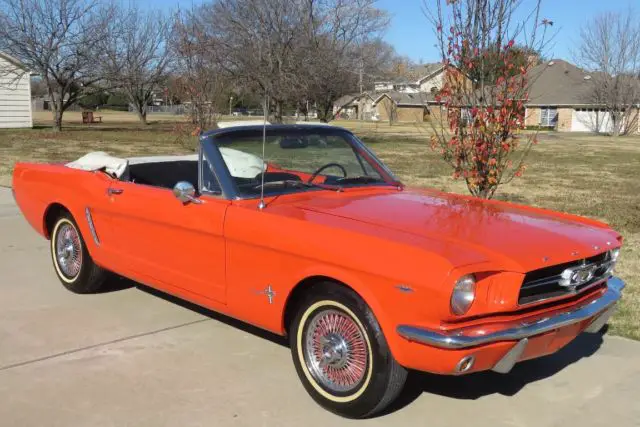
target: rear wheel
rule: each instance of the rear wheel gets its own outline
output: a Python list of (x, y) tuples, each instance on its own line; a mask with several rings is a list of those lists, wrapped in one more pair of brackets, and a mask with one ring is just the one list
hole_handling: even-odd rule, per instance
[(290, 329), (290, 341), (294, 363), (298, 374), (306, 389), (315, 401), (334, 413), (351, 418), (360, 418), (370, 416), (385, 409), (399, 394), (406, 380), (407, 371), (396, 362), (391, 353), (378, 323), (370, 309), (358, 295), (343, 286), (328, 282), (316, 287), (304, 299)]
[(51, 236), (51, 253), (55, 271), (62, 284), (69, 290), (76, 293), (92, 293), (100, 291), (106, 278), (107, 272), (93, 262), (89, 254), (85, 243), (74, 219), (68, 212), (64, 212), (56, 219)]

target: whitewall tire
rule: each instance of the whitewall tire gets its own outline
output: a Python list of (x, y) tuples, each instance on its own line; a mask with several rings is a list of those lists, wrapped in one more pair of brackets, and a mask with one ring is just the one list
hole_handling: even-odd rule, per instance
[(314, 286), (299, 305), (299, 310), (291, 325), (289, 337), (296, 371), (307, 391), (319, 404), (337, 414), (351, 418), (369, 417), (385, 409), (400, 393), (407, 377), (407, 371), (398, 364), (393, 357), (378, 323), (370, 309), (360, 297), (348, 288), (332, 282), (326, 282)]
[(92, 293), (100, 291), (106, 278), (106, 271), (95, 264), (90, 256), (83, 238), (74, 219), (68, 212), (64, 212), (55, 221), (51, 234), (51, 254), (55, 272), (62, 284), (69, 290), (76, 293)]

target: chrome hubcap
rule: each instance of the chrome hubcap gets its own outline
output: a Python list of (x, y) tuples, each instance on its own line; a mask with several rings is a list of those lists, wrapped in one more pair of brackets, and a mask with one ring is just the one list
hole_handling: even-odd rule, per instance
[(78, 233), (72, 225), (66, 223), (61, 225), (56, 236), (55, 249), (56, 247), (56, 257), (58, 266), (63, 274), (68, 278), (75, 278), (79, 273), (82, 261), (82, 256), (81, 245)]
[(365, 376), (369, 356), (365, 339), (361, 330), (351, 317), (341, 311), (331, 309), (318, 312), (310, 321), (305, 336), (305, 362), (311, 374), (318, 383), (333, 392), (349, 392), (357, 388)]

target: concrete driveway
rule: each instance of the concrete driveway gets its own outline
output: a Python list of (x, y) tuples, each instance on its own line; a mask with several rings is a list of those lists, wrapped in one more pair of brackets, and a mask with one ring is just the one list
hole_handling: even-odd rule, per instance
[(60, 285), (52, 270), (47, 241), (39, 237), (20, 216), (8, 190), (0, 188), (0, 425), (5, 426), (266, 426), (338, 426), (342, 425), (383, 426), (581, 426), (640, 426), (640, 343), (618, 338), (585, 335), (554, 356), (517, 365), (511, 375), (479, 374), (461, 378), (415, 375), (392, 413), (366, 421), (347, 421), (322, 410), (308, 397), (295, 374), (288, 349), (276, 338), (225, 318), (125, 281), (112, 282), (112, 292), (85, 296), (70, 294)]

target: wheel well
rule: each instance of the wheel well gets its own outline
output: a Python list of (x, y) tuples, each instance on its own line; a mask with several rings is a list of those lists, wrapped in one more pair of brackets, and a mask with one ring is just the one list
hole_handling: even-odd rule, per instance
[(324, 282), (332, 282), (349, 289), (359, 296), (359, 295), (355, 290), (345, 283), (331, 277), (325, 276), (310, 276), (298, 282), (288, 296), (285, 306), (283, 320), (283, 325), (285, 333), (288, 337), (290, 326), (296, 314), (302, 299), (318, 285)]
[(64, 213), (69, 213), (68, 209), (62, 205), (58, 203), (53, 203), (47, 207), (44, 216), (44, 229), (46, 232), (47, 238), (50, 238), (56, 220)]

